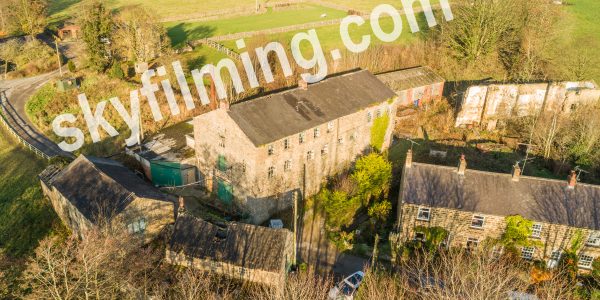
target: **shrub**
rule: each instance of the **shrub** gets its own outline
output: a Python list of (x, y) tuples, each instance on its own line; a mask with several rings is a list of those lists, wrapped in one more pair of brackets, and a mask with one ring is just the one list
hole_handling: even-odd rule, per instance
[(69, 72), (73, 73), (76, 72), (76, 67), (73, 61), (71, 60), (69, 60), (67, 64), (67, 69), (68, 67)]
[(346, 226), (351, 224), (357, 211), (361, 207), (360, 199), (356, 197), (349, 197), (346, 193), (339, 191), (330, 191), (329, 189), (323, 188), (316, 197), (321, 204), (326, 214), (326, 222), (329, 227), (334, 230), (337, 231)]
[(124, 79), (125, 75), (119, 63), (115, 62), (112, 65), (110, 72), (110, 77), (118, 79)]
[(351, 177), (357, 185), (358, 195), (360, 195), (365, 205), (369, 202), (371, 196), (378, 196), (387, 191), (388, 189), (392, 174), (392, 165), (386, 158), (379, 154), (375, 153), (370, 154), (362, 157), (357, 160)]

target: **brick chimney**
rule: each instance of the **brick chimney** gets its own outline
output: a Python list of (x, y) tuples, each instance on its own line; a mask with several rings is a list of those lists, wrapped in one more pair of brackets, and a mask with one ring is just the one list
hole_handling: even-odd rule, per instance
[(464, 175), (467, 167), (467, 163), (464, 154), (461, 154), (460, 160), (457, 172), (460, 175)]
[(298, 87), (303, 90), (307, 90), (308, 88), (308, 84), (305, 80), (301, 78), (298, 82)]
[(568, 177), (568, 188), (573, 190), (577, 183), (577, 175), (575, 171), (573, 169)]
[(518, 164), (519, 163), (516, 163), (513, 168), (512, 179), (512, 181), (518, 182), (520, 178), (521, 174), (521, 170)]
[(407, 168), (411, 168), (412, 166), (412, 161), (413, 159), (412, 155), (412, 151), (410, 148), (407, 152), (406, 156), (405, 163), (404, 167)]

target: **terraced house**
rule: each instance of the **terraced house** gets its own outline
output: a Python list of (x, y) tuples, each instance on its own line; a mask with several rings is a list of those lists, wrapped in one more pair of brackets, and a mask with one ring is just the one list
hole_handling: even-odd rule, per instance
[(412, 154), (409, 150), (405, 164), (399, 199), (398, 222), (403, 240), (424, 239), (424, 233), (418, 230), (422, 227), (442, 227), (450, 232), (446, 244), (450, 246), (472, 248), (477, 247), (488, 238), (499, 239), (506, 228), (506, 216), (519, 215), (534, 222), (532, 227), (530, 239), (539, 241), (538, 246), (520, 248), (523, 259), (538, 259), (546, 261), (549, 268), (556, 265), (565, 249), (569, 248), (577, 236), (583, 237), (584, 245), (578, 250), (580, 270), (591, 269), (593, 260), (600, 256), (600, 186), (578, 183), (576, 172), (572, 172), (567, 180), (554, 180), (522, 176), (519, 167), (515, 166), (512, 174), (505, 174), (471, 170), (467, 169), (467, 162), (463, 155), (457, 168), (444, 166), (416, 163), (412, 161)]
[(194, 118), (194, 133), (196, 157), (200, 178), (208, 189), (213, 190), (224, 203), (235, 204), (249, 213), (252, 222), (261, 223), (278, 211), (291, 207), (294, 195), (310, 195), (317, 192), (325, 178), (348, 168), (358, 155), (370, 150), (372, 145), (378, 149), (385, 149), (390, 145), (396, 107), (396, 94), (367, 70), (360, 70), (329, 78), (311, 85), (301, 84), (296, 88), (231, 105), (220, 104), (220, 108)]

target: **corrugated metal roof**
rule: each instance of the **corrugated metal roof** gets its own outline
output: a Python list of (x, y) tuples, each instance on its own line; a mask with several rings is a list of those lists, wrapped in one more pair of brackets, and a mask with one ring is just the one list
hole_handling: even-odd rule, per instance
[(378, 79), (382, 81), (394, 91), (402, 91), (418, 87), (444, 82), (446, 80), (437, 74), (431, 69), (428, 67), (416, 67), (413, 68), (383, 73), (376, 75)]
[(355, 72), (326, 79), (318, 83), (310, 84), (307, 90), (298, 88), (235, 104), (230, 107), (229, 115), (238, 125), (256, 146), (264, 145), (301, 132), (360, 110), (395, 97), (395, 93), (373, 75), (364, 69)]

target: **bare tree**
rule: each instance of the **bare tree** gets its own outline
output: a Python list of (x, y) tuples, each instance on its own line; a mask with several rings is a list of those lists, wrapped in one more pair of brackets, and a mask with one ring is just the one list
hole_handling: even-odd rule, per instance
[(47, 24), (47, 8), (48, 4), (46, 0), (12, 0), (12, 4), (10, 6), (11, 14), (14, 18), (22, 31), (32, 37), (43, 32)]
[(156, 18), (156, 14), (140, 6), (130, 6), (121, 10), (115, 19), (115, 23), (116, 29), (115, 33), (114, 46), (121, 56), (131, 61), (136, 61), (147, 62), (161, 55), (167, 51), (170, 45), (170, 41), (160, 21)]

